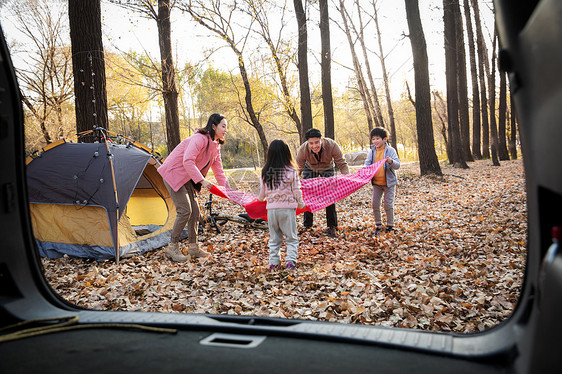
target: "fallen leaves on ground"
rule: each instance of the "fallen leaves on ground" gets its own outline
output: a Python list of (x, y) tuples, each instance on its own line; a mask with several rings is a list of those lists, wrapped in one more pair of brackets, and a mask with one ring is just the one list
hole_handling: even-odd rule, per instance
[[(466, 170), (443, 166), (444, 178), (420, 177), (417, 164), (403, 165), (395, 202), (396, 232), (373, 237), (374, 221), (371, 206), (371, 186), (366, 186), (337, 204), (339, 227), (337, 238), (330, 238), (324, 233), (325, 215), (323, 211), (315, 214), (315, 225), (312, 231), (300, 233), (299, 261), (296, 270), (289, 272), (282, 269), (270, 273), (268, 267), (268, 232), (228, 223), (220, 234), (208, 227), (199, 238), (201, 247), (213, 253), (210, 258), (178, 264), (166, 259), (163, 248), (137, 257), (122, 259), (118, 265), (113, 261), (99, 262), (75, 258), (43, 259), (46, 278), (62, 297), (79, 306), (99, 310), (113, 310), (248, 315), (413, 328), (425, 330), (466, 333), (484, 330), (496, 325), (510, 315), (517, 301), (523, 277), (526, 252), (526, 196), (522, 164), (520, 160), (502, 162), (502, 167), (494, 167), (489, 160), (470, 163)], [(234, 214), (242, 212), (242, 208), (223, 199), (214, 199), (214, 210)], [(257, 191), (257, 177), (253, 174), (238, 181), (236, 188)], [(302, 216), (298, 226), (302, 230)]]

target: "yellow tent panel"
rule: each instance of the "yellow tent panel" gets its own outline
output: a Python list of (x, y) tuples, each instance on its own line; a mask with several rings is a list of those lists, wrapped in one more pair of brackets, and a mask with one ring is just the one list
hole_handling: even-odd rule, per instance
[(36, 204), (30, 203), (30, 210), (33, 230), (36, 239), (45, 242), (56, 242), (68, 244), (85, 244), (90, 245), (113, 246), (107, 213), (102, 207), (89, 206), (81, 207), (66, 205), (42, 204)]
[(165, 201), (157, 193), (154, 189), (136, 189), (133, 193), (127, 205), (127, 213), (130, 222), (132, 226), (149, 225), (164, 225), (168, 217), (168, 210)]

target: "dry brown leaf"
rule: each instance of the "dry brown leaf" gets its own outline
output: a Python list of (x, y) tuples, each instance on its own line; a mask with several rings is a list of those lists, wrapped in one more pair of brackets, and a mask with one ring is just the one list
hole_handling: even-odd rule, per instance
[[(281, 270), (270, 273), (268, 267), (268, 231), (248, 229), (229, 222), (218, 235), (209, 227), (200, 237), (201, 245), (214, 255), (209, 259), (181, 264), (169, 262), (162, 249), (124, 260), (118, 266), (112, 261), (98, 262), (74, 258), (42, 259), (46, 277), (52, 286), (62, 297), (79, 306), (99, 310), (133, 310), (137, 311), (250, 315), (413, 328), (434, 331), (474, 332), (488, 329), (508, 317), (517, 301), (524, 273), (526, 236), (526, 207), (525, 186), (521, 160), (503, 162), (490, 174), (491, 160), (469, 163), (470, 168), (466, 170), (443, 166), (444, 178), (419, 177), (416, 164), (402, 166), (395, 202), (396, 234), (372, 237), (374, 224), (371, 208), (371, 189), (369, 185), (336, 204), (340, 229), (336, 239), (327, 238), (322, 231), (325, 221), (324, 211), (315, 213), (315, 229), (299, 235), (300, 244), (297, 269), (291, 273)], [(214, 199), (214, 210), (235, 214), (242, 212), (242, 208), (224, 199)], [(238, 188), (257, 191), (256, 180), (237, 183)]]

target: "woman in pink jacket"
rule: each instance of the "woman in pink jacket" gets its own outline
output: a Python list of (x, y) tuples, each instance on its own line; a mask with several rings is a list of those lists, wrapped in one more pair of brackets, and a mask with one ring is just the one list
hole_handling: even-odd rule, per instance
[[(196, 198), (201, 186), (207, 189), (211, 188), (213, 184), (204, 177), (210, 168), (220, 186), (229, 186), (223, 170), (219, 145), (224, 144), (224, 138), (227, 132), (227, 122), (223, 115), (215, 113), (210, 116), (206, 127), (198, 130), (195, 134), (182, 141), (170, 154), (158, 169), (175, 205), (177, 216), (171, 234), (171, 240), (166, 251), (166, 256), (175, 262), (183, 262), (193, 257), (207, 257), (209, 253), (200, 249), (197, 243), (197, 230), (200, 214), (199, 205)], [(179, 245), (181, 234), (187, 223), (188, 230), (188, 256), (184, 255)]]

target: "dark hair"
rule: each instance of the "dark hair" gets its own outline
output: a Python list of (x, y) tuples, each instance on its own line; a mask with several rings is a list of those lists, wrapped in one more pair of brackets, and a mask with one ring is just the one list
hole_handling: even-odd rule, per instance
[(374, 136), (378, 136), (384, 139), (385, 138), (389, 137), (389, 133), (385, 128), (381, 127), (376, 127), (372, 130), (371, 131), (370, 136), (371, 140)]
[(295, 167), (294, 161), (290, 150), (287, 144), (282, 140), (273, 140), (270, 144), (267, 152), (266, 163), (262, 170), (262, 181), (271, 189), (277, 188), (281, 183), (286, 167)]
[[(213, 129), (213, 125), (217, 126), (225, 117), (223, 115), (216, 113), (212, 113), (214, 114), (211, 114), (208, 120), (206, 127), (198, 129), (196, 132), (204, 135), (209, 134), (212, 140), (214, 141), (215, 134), (215, 130)], [(224, 140), (223, 139), (219, 139), (218, 138), (219, 144), (224, 144)]]
[(314, 128), (310, 128), (305, 134), (305, 138), (308, 140), (310, 138), (321, 138), (322, 136), (320, 130)]

